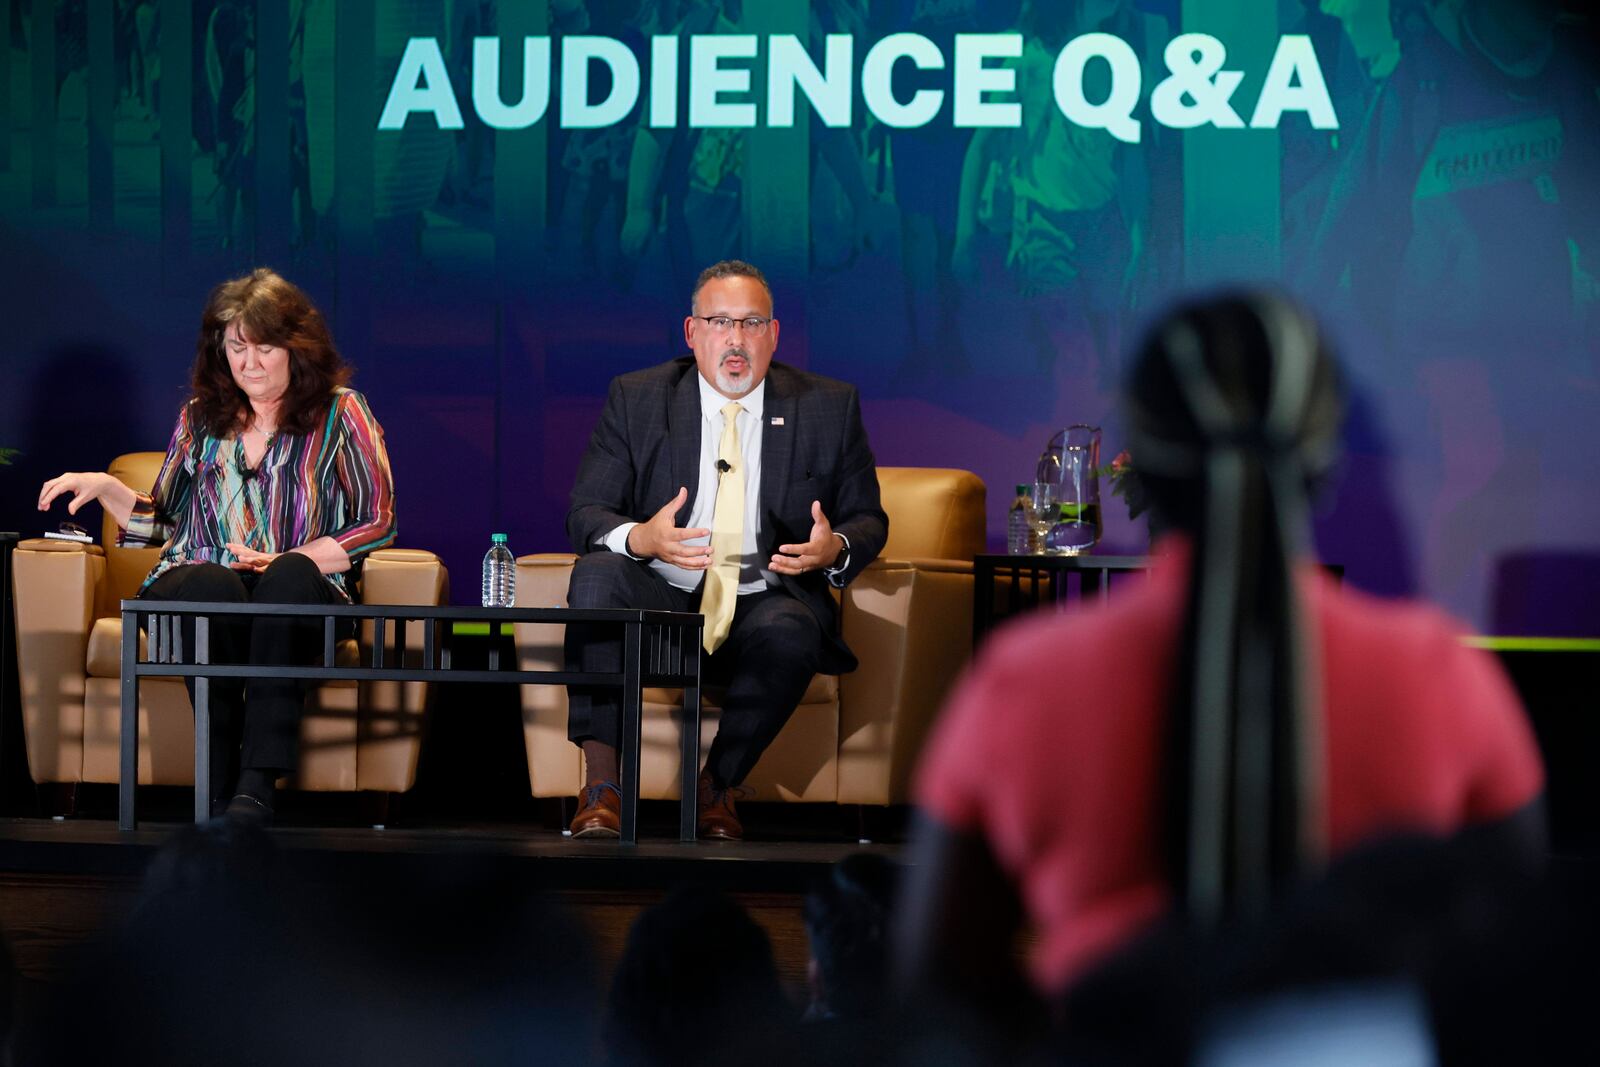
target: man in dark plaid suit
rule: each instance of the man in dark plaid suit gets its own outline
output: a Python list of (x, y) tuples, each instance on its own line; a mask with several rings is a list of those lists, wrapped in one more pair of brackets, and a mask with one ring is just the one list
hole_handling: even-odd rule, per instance
[[(567, 598), (571, 607), (702, 611), (707, 613), (706, 679), (726, 686), (720, 727), (699, 780), (699, 834), (709, 838), (739, 839), (743, 832), (729, 791), (739, 786), (799, 703), (814, 674), (852, 671), (858, 663), (838, 635), (837, 610), (828, 586), (843, 587), (879, 554), (888, 536), (875, 470), (854, 386), (771, 362), (780, 335), (770, 290), (759, 269), (732, 259), (705, 269), (697, 281), (683, 329), (693, 356), (617, 377), (579, 468), (566, 524), (577, 559)], [(619, 703), (613, 691), (570, 688), (569, 735), (585, 754), (586, 782), (571, 829), (575, 837), (615, 837), (621, 822), (618, 780)], [(620, 670), (620, 639), (605, 628), (568, 625), (566, 648), (568, 670)], [(717, 502), (722, 486), (742, 487), (742, 496)], [(731, 621), (715, 607), (731, 602)]]

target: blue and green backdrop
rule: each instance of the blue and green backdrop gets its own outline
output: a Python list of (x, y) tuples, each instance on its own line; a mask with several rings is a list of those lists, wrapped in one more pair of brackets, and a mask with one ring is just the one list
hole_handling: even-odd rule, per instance
[[(1150, 317), (1184, 294), (1242, 282), (1284, 286), (1322, 315), (1351, 378), (1353, 403), (1337, 490), (1317, 514), (1318, 547), (1359, 587), (1434, 597), (1485, 634), (1590, 637), (1600, 633), (1599, 367), (1600, 85), (1588, 5), (1507, 0), (106, 0), (0, 0), (0, 444), (22, 450), (0, 474), (0, 527), (37, 532), (36, 486), (61, 469), (100, 468), (117, 452), (164, 447), (186, 380), (201, 304), (210, 285), (264, 263), (312, 292), (385, 427), (398, 485), (402, 543), (439, 550), (469, 592), (490, 531), (506, 531), (516, 552), (564, 549), (565, 494), (612, 375), (677, 355), (693, 273), (717, 257), (747, 257), (772, 278), (783, 328), (779, 359), (858, 383), (879, 463), (970, 467), (991, 486), (990, 541), (1003, 545), (1003, 505), (1053, 431), (1074, 421), (1103, 425), (1108, 458), (1122, 446), (1113, 396), (1126, 355)], [(1139, 551), (1145, 532), (1108, 500), (1106, 546)]]

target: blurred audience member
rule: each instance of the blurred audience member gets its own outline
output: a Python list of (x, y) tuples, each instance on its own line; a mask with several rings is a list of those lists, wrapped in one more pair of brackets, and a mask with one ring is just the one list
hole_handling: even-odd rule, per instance
[(810, 950), (807, 972), (810, 999), (805, 1013), (807, 1049), (811, 1062), (878, 1067), (887, 1062), (927, 1062), (907, 1048), (889, 1008), (889, 924), (899, 876), (895, 863), (879, 853), (859, 853), (844, 857), (814, 882), (804, 901), (803, 914)]
[(794, 1013), (780, 986), (768, 937), (737, 902), (717, 889), (685, 885), (640, 915), (630, 932), (611, 989), (602, 1024), (602, 1039), (607, 1063), (629, 1067), (672, 1067), (739, 1062), (741, 1056), (758, 1056), (761, 1063), (790, 1062), (784, 1055), (794, 1050), (788, 1039)]
[(810, 1020), (878, 1020), (887, 1002), (888, 921), (898, 875), (894, 864), (881, 854), (859, 853), (840, 860), (811, 889), (804, 902), (804, 918), (810, 949), (808, 968), (810, 1002), (805, 1016)]
[(1205, 931), (1172, 915), (1074, 984), (1064, 1006), (1066, 1028), (1055, 1045), (1075, 1067), (1107, 1063), (1124, 1067), (1179, 1063), (1228, 1065), (1342, 1062), (1469, 1065), (1600, 1062), (1600, 1037), (1587, 1022), (1597, 930), (1592, 884), (1539, 878), (1528, 866), (1504, 863), (1504, 853), (1473, 830), (1444, 839), (1414, 834), (1377, 840), (1334, 859), (1324, 877), (1292, 891), (1261, 921), (1234, 920)]
[(1012, 945), (1024, 918), (1037, 935), (1028, 960), (1033, 994), (1046, 1001), (1059, 997), (1078, 977), (1172, 912), (1198, 931), (1265, 916), (1284, 893), (1321, 873), (1328, 859), (1381, 835), (1403, 831), (1443, 837), (1469, 826), (1494, 827), (1482, 840), (1521, 859), (1540, 854), (1542, 766), (1518, 701), (1492, 656), (1466, 647), (1453, 623), (1425, 606), (1384, 603), (1342, 586), (1315, 567), (1306, 549), (1307, 493), (1334, 463), (1342, 408), (1338, 374), (1314, 325), (1301, 311), (1276, 296), (1244, 293), (1184, 306), (1156, 325), (1128, 379), (1123, 422), (1155, 511), (1176, 534), (1161, 542), (1152, 574), (1089, 610), (1030, 619), (995, 638), (956, 693), (925, 753), (915, 793), (925, 815), (913, 849), (898, 965), (923, 1005), (971, 1005), (991, 1018), (1022, 1017)]
[(291, 857), (278, 852), (264, 828), (233, 820), (215, 820), (178, 831), (153, 859), (129, 919), (87, 952), (28, 1036), (24, 1062), (39, 1064), (109, 1063), (177, 1067), (220, 1064), (393, 1065), (584, 1062), (592, 1043), (592, 985), (583, 943), (566, 921), (519, 881), (510, 860), (475, 855), (355, 857), (310, 852)]

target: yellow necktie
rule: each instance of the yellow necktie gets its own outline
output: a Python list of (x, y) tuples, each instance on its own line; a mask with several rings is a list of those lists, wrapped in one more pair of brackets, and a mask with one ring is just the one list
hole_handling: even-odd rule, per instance
[(712, 563), (706, 574), (701, 606), (704, 617), (703, 646), (708, 654), (714, 652), (727, 637), (735, 610), (742, 560), (745, 490), (743, 460), (740, 452), (736, 419), (743, 409), (739, 403), (731, 402), (722, 409), (724, 424), (719, 450), (719, 475), (711, 535)]

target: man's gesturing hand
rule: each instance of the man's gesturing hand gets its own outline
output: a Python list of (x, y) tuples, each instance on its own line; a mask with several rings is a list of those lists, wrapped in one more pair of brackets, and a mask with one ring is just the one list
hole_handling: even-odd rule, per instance
[(688, 500), (687, 487), (681, 487), (677, 495), (648, 520), (633, 527), (627, 536), (627, 549), (635, 556), (658, 559), (681, 568), (693, 570), (705, 570), (710, 564), (711, 548), (709, 544), (691, 545), (684, 543), (690, 540), (709, 537), (710, 531), (703, 528), (675, 528), (675, 514)]
[(813, 501), (812, 512), (814, 522), (808, 542), (801, 544), (784, 544), (778, 546), (777, 554), (771, 556), (770, 569), (779, 574), (795, 575), (832, 566), (843, 548), (843, 541), (835, 534), (818, 501)]

